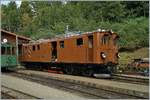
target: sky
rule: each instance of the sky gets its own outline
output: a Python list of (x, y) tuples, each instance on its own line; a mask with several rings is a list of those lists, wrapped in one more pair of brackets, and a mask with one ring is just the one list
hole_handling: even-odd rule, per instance
[(1, 4), (7, 5), (10, 1), (15, 1), (17, 5), (18, 8), (21, 4), (21, 0), (1, 0)]

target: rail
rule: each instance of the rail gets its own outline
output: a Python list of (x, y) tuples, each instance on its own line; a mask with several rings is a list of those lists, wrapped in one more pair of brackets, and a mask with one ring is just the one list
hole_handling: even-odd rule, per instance
[(2, 96), (1, 94), (3, 100), (4, 99), (41, 99), (38, 97), (36, 97), (29, 94), (25, 93), (21, 91), (10, 88), (3, 85), (1, 87), (1, 92)]
[(149, 78), (147, 77), (141, 77), (143, 76), (139, 77), (141, 76), (137, 77), (139, 76), (134, 76), (122, 74), (113, 74), (112, 76), (112, 80), (117, 81), (126, 82), (130, 83), (137, 84), (149, 85)]
[(99, 99), (97, 98), (104, 99), (113, 99), (128, 98), (133, 98), (131, 99), (139, 98), (143, 98), (141, 97), (140, 97), (124, 94), (112, 91), (104, 90), (105, 89), (100, 89), (92, 87), (79, 84), (71, 82), (67, 82), (55, 79), (52, 79), (48, 77), (45, 77), (37, 75), (30, 74), (16, 73), (13, 73), (9, 74), (9, 75), (25, 79), (25, 80), (29, 80), (40, 84), (56, 88), (60, 89), (74, 93), (80, 94), (80, 95), (88, 97), (94, 99), (92, 98), (96, 99), (94, 98)]

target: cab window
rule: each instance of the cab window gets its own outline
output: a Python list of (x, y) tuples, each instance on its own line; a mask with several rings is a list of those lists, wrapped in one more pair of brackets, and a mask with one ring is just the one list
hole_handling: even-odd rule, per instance
[(108, 35), (104, 35), (102, 38), (102, 44), (104, 45), (109, 44), (110, 37)]
[(118, 38), (115, 38), (114, 40), (114, 44), (115, 46), (118, 45)]

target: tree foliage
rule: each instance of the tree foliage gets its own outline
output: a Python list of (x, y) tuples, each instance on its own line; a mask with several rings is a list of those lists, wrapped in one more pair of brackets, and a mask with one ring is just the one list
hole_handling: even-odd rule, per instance
[(21, 6), (17, 7), (16, 3), (12, 1), (7, 5), (2, 5), (1, 8), (1, 16), (2, 20), (1, 24), (3, 29), (25, 35), (25, 36), (29, 36), (34, 39), (43, 38), (48, 38), (58, 34), (64, 34), (66, 30), (66, 26), (68, 25), (69, 27), (69, 31), (90, 31), (95, 30), (99, 28), (112, 29), (120, 35), (120, 40), (119, 45), (127, 47), (148, 46), (148, 24), (149, 10), (148, 12), (149, 2), (147, 1), (94, 1), (90, 2), (86, 1), (69, 1), (66, 3), (58, 1), (22, 1)]

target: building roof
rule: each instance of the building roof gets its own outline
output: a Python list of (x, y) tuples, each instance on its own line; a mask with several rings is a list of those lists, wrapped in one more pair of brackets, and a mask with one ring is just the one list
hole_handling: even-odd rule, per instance
[(1, 32), (3, 32), (10, 35), (17, 36), (18, 36), (18, 38), (26, 40), (31, 40), (33, 39), (20, 35), (18, 35), (14, 33), (1, 29), (0, 28)]

